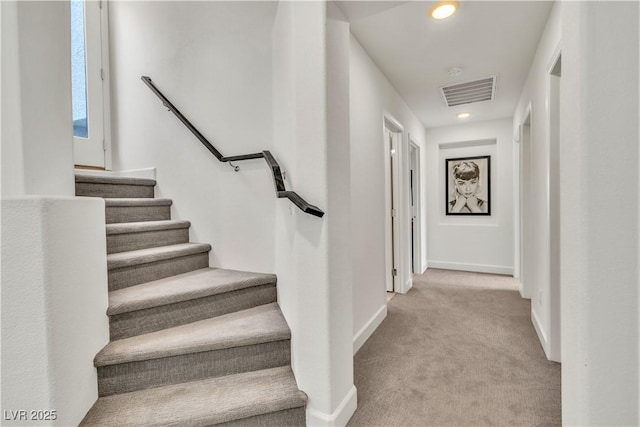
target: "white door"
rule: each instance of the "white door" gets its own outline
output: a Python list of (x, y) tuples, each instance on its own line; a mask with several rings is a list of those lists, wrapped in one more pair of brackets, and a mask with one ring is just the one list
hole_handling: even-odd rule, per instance
[(74, 138), (74, 161), (76, 165), (89, 166), (101, 168), (105, 168), (105, 142), (102, 58), (101, 23), (101, 1), (92, 1), (72, 0), (70, 4), (71, 10), (72, 85), (73, 120)]
[(387, 216), (388, 226), (387, 245), (386, 249), (387, 253), (387, 259), (390, 260), (390, 270), (387, 274), (391, 276), (386, 280), (388, 292), (393, 292), (397, 289), (398, 267), (400, 258), (398, 241), (399, 237), (398, 214), (399, 198), (398, 181), (398, 157), (396, 153), (399, 142), (399, 134), (392, 131), (385, 126), (384, 136), (385, 140), (385, 150), (387, 154), (386, 161), (387, 191), (387, 205), (389, 209)]

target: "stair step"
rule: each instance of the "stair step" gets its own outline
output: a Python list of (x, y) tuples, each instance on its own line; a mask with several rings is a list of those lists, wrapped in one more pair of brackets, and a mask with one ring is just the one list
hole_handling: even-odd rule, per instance
[[(230, 422), (301, 407), (303, 413), (307, 398), (305, 394), (299, 390), (290, 367), (279, 367), (273, 369), (269, 369), (185, 383), (99, 398), (83, 420), (80, 425), (123, 426), (155, 426), (159, 425), (174, 426), (196, 425), (201, 426)], [(279, 425), (292, 425), (287, 422)]]
[(111, 198), (124, 198), (128, 197), (143, 198), (154, 198), (154, 187), (157, 181), (150, 179), (124, 177), (102, 176), (75, 174), (76, 195), (81, 196)]
[(135, 198), (112, 198), (105, 199), (106, 213), (106, 224), (117, 223), (169, 220), (171, 218), (170, 213), (170, 208), (173, 200), (167, 199)]
[(183, 273), (208, 267), (208, 253), (211, 249), (210, 244), (188, 243), (150, 248), (107, 255), (107, 261), (109, 290), (111, 291)]
[(276, 302), (249, 309), (133, 337), (112, 341), (100, 351), (94, 360), (98, 373), (99, 392), (101, 396), (225, 375), (286, 365), (290, 363), (290, 330)]
[(189, 242), (189, 233), (190, 221), (167, 220), (161, 221), (130, 222), (126, 223), (107, 224), (106, 228), (107, 242), (107, 254), (178, 244)]
[(125, 338), (233, 312), (276, 301), (276, 276), (271, 274), (263, 274), (221, 269), (206, 268), (110, 292), (109, 297), (110, 334), (112, 340)]

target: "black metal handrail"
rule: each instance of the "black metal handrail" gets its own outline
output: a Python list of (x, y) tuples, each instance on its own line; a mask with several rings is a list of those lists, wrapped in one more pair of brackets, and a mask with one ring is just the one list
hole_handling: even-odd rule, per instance
[(141, 76), (142, 81), (150, 88), (153, 93), (161, 99), (163, 103), (196, 137), (220, 162), (228, 162), (237, 172), (240, 168), (231, 162), (264, 158), (272, 172), (277, 198), (287, 198), (305, 213), (319, 217), (323, 217), (324, 213), (321, 209), (308, 203), (294, 191), (287, 191), (285, 187), (284, 180), (280, 167), (273, 155), (268, 151), (243, 155), (225, 157), (194, 127), (191, 123), (157, 88), (152, 82), (151, 78), (147, 76)]

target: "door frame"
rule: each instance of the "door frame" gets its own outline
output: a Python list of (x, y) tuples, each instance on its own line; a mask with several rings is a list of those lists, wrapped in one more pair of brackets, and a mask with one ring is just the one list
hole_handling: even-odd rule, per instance
[(517, 142), (520, 143), (516, 146), (518, 171), (515, 175), (518, 181), (516, 186), (518, 193), (515, 204), (516, 208), (516, 213), (515, 218), (517, 222), (516, 231), (515, 235), (517, 242), (515, 246), (515, 257), (518, 261), (516, 265), (514, 277), (519, 278), (519, 290), (522, 297), (531, 300), (533, 287), (531, 274), (532, 268), (531, 249), (525, 250), (526, 245), (532, 246), (531, 237), (527, 233), (527, 227), (531, 225), (525, 209), (525, 204), (529, 201), (531, 191), (525, 191), (526, 186), (531, 187), (531, 152), (532, 132), (531, 128), (532, 118), (532, 104), (530, 101), (524, 112), (524, 118), (518, 127), (518, 133)]
[[(402, 143), (403, 127), (391, 114), (385, 113), (383, 119), (383, 159), (384, 167), (385, 231), (385, 283), (387, 292), (399, 292), (401, 285), (401, 272), (400, 229), (400, 195), (401, 191), (400, 180), (400, 160), (402, 153)], [(393, 143), (390, 147), (387, 137), (387, 132), (391, 135)], [(396, 272), (395, 279), (392, 273), (394, 268)], [(395, 216), (392, 216), (392, 209), (395, 209)]]
[(558, 45), (547, 68), (548, 121), (549, 153), (549, 267), (549, 292), (547, 300), (549, 305), (548, 358), (553, 361), (561, 362), (561, 288), (560, 269), (561, 261), (560, 238), (560, 144), (560, 101), (561, 79), (561, 69), (562, 51)]
[(102, 73), (103, 79), (102, 83), (103, 101), (104, 140), (105, 158), (105, 170), (112, 170), (112, 142), (111, 119), (111, 97), (110, 74), (110, 64), (109, 25), (109, 1), (105, 0), (99, 0), (101, 9), (101, 43)]
[[(84, 0), (85, 38), (87, 93), (87, 108), (89, 128), (89, 136), (95, 138), (93, 144), (100, 144), (86, 149), (80, 149), (82, 142), (74, 136), (74, 164), (78, 166), (84, 166), (108, 169), (112, 169), (112, 151), (110, 97), (110, 74), (109, 53), (108, 12), (109, 2), (100, 0)], [(96, 150), (100, 150), (102, 157), (100, 162), (96, 163)], [(99, 124), (97, 134), (92, 135), (92, 129)], [(100, 120), (102, 123), (96, 124), (96, 120)], [(96, 101), (96, 93), (100, 99)], [(95, 91), (89, 88), (94, 87)], [(91, 36), (88, 31), (92, 31)]]
[[(413, 184), (413, 188), (410, 187), (410, 192), (412, 189), (413, 194), (410, 194), (409, 205), (409, 213), (410, 223), (413, 218), (413, 225), (412, 229), (413, 237), (413, 274), (422, 274), (421, 237), (422, 232), (421, 213), (421, 188), (420, 147), (412, 138), (411, 134), (408, 135), (409, 149), (409, 172), (414, 169)], [(411, 198), (414, 200), (413, 211), (411, 209)]]

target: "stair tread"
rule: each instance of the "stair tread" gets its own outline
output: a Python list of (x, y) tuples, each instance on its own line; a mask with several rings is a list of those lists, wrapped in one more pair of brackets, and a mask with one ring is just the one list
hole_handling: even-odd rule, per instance
[(105, 205), (108, 207), (127, 207), (150, 206), (161, 206), (172, 205), (172, 199), (154, 198), (105, 198)]
[(106, 234), (109, 235), (144, 232), (167, 230), (176, 229), (189, 228), (191, 224), (189, 221), (183, 220), (161, 220), (157, 221), (146, 221), (138, 222), (118, 223), (106, 224)]
[(113, 291), (109, 293), (109, 304), (108, 315), (115, 315), (199, 298), (271, 283), (276, 284), (276, 276), (272, 274), (265, 274), (215, 268), (206, 268), (182, 274)]
[(171, 426), (194, 425), (211, 425), (304, 406), (307, 400), (306, 394), (299, 390), (290, 367), (280, 367), (154, 388), (109, 396), (99, 398), (80, 425), (92, 425), (147, 426), (158, 425)]
[(199, 243), (183, 243), (180, 244), (143, 249), (131, 251), (115, 253), (107, 255), (107, 264), (108, 270), (112, 270), (127, 267), (154, 262), (190, 255), (211, 251), (211, 245)]
[(121, 185), (129, 185), (152, 186), (156, 186), (156, 180), (145, 178), (125, 177), (115, 176), (93, 175), (75, 173), (75, 182), (80, 183), (110, 184)]
[(290, 331), (277, 303), (271, 303), (175, 327), (110, 342), (99, 352), (93, 361), (96, 367), (139, 361), (155, 359), (172, 356), (202, 352), (290, 339)]

